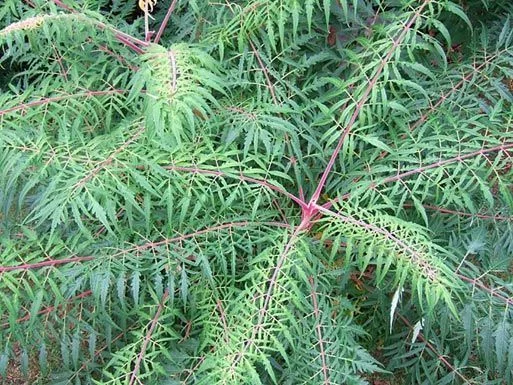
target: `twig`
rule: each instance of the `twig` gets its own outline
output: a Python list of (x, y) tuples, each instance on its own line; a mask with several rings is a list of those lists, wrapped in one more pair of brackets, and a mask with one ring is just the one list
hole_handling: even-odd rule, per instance
[[(180, 242), (187, 239), (193, 238), (197, 236), (207, 234), (211, 232), (220, 230), (225, 229), (230, 229), (236, 227), (245, 227), (258, 224), (246, 221), (242, 221), (240, 222), (231, 222), (219, 225), (206, 228), (187, 234), (179, 236), (172, 238), (167, 238), (160, 241), (152, 242), (148, 242), (141, 245), (138, 245), (128, 249), (123, 250), (112, 256), (115, 257), (134, 251), (139, 252), (150, 249), (154, 249), (154, 248), (167, 245), (173, 243)], [(290, 226), (286, 225), (288, 224), (278, 222), (266, 222), (261, 224), (286, 228)]]
[[(422, 205), (424, 208), (446, 214), (455, 215), (466, 217), (478, 218), (483, 219), (499, 221), (513, 221), (513, 216), (491, 215), (484, 214), (463, 212), (461, 211), (452, 210), (437, 206), (424, 204), (426, 205)], [(407, 203), (402, 206), (409, 208), (415, 205), (411, 203)]]
[(75, 193), (77, 189), (79, 189), (83, 187), (85, 183), (89, 182), (93, 178), (97, 176), (99, 172), (103, 170), (107, 166), (111, 164), (116, 156), (117, 155), (125, 150), (133, 143), (138, 139), (143, 132), (145, 128), (144, 126), (141, 126), (133, 135), (118, 148), (114, 151), (105, 159), (97, 164), (98, 165), (72, 187), (72, 193)]
[(159, 28), (155, 38), (154, 41), (155, 44), (158, 44), (163, 33), (167, 25), (171, 15), (175, 8), (178, 0), (173, 0), (169, 7), (165, 16)]
[[(424, 336), (420, 331), (418, 337), (421, 341), (425, 343), (426, 345), (437, 357), (450, 371), (454, 373), (462, 380), (467, 384), (471, 384), (471, 382), (452, 365), (442, 354), (438, 353), (436, 349)], [(398, 313), (398, 317), (413, 331), (413, 327), (410, 323), (405, 317)]]
[(226, 314), (223, 307), (221, 300), (217, 299), (216, 303), (216, 307), (219, 313), (223, 327), (223, 337), (224, 340), (228, 345), (229, 341), (229, 334), (227, 322), (226, 318)]
[[(79, 369), (74, 372), (72, 376), (67, 379), (66, 385), (68, 384), (72, 384), (73, 379), (78, 376), (79, 373), (86, 368), (88, 363), (92, 361), (93, 361), (93, 359), (98, 357), (103, 351), (109, 347), (109, 343), (106, 343), (105, 345), (96, 351), (94, 353), (93, 357), (92, 357), (87, 360), (83, 362)], [(115, 342), (118, 340), (131, 330), (135, 328), (134, 327), (133, 325), (132, 327), (124, 330), (109, 342), (111, 343)]]
[(195, 167), (186, 167), (170, 165), (162, 167), (167, 170), (187, 172), (198, 174), (217, 176), (229, 177), (242, 180), (243, 181), (258, 184), (280, 193), (286, 196), (296, 203), (301, 207), (307, 206), (304, 201), (283, 189), (270, 183), (265, 180), (263, 180), (245, 176), (241, 173), (236, 176), (232, 176), (222, 171), (216, 170), (210, 170), (202, 169)]
[(274, 105), (279, 105), (276, 96), (273, 83), (271, 82), (269, 74), (267, 69), (261, 58), (259, 53), (252, 41), (250, 38), (249, 42), (264, 75), (266, 79), (267, 85), (268, 88), (271, 94), (273, 101)]
[[(99, 29), (104, 30), (109, 30), (113, 32), (116, 39), (125, 45), (132, 49), (139, 54), (144, 52), (138, 45), (144, 47), (148, 46), (149, 43), (141, 40), (102, 22), (96, 20), (92, 20), (86, 17), (85, 17), (87, 21), (93, 22)], [(71, 13), (77, 14), (80, 13), (65, 4), (60, 0), (52, 0), (57, 6)]]
[(243, 357), (244, 353), (255, 343), (255, 338), (264, 326), (264, 322), (266, 318), (275, 290), (278, 285), (278, 280), (281, 274), (283, 267), (288, 256), (298, 239), (300, 234), (307, 228), (309, 224), (308, 220), (304, 219), (291, 235), (279, 256), (272, 270), (272, 274), (268, 281), (268, 287), (264, 297), (264, 302), (258, 312), (256, 323), (253, 326), (251, 335), (245, 342), (241, 349), (234, 358), (231, 365), (230, 372), (234, 373), (234, 369), (239, 363)]
[(490, 288), (483, 283), (478, 279), (474, 279), (470, 278), (458, 273), (457, 276), (464, 281), (465, 281), (487, 292), (494, 297), (499, 299), (504, 302), (509, 306), (513, 306), (513, 298), (504, 296), (504, 295), (498, 293), (493, 289)]
[(166, 289), (159, 304), (156, 312), (153, 318), (150, 323), (148, 331), (143, 341), (140, 352), (135, 362), (134, 369), (132, 372), (130, 380), (128, 385), (133, 385), (137, 378), (138, 372), (139, 374), (140, 367), (153, 333), (157, 325), (160, 316), (164, 308), (164, 306), (169, 296), (169, 291)]
[[(62, 308), (63, 304), (56, 306), (49, 306), (41, 310), (36, 314), (38, 315), (43, 315), (48, 314), (52, 312), (61, 308)], [(87, 290), (71, 298), (67, 301), (67, 305), (68, 304), (78, 299), (82, 299), (87, 297), (91, 295), (92, 291), (91, 290)], [(21, 317), (16, 320), (16, 323), (20, 323), (25, 322), (31, 319), (31, 316), (29, 311), (25, 316)], [(2, 324), (1, 323), (0, 328), (4, 328), (9, 326), (9, 322), (6, 322)]]
[(16, 106), (2, 110), (0, 110), (0, 116), (13, 112), (21, 110), (24, 111), (25, 109), (42, 105), (49, 104), (53, 102), (56, 102), (70, 98), (79, 98), (83, 97), (86, 98), (96, 96), (100, 96), (114, 94), (122, 94), (126, 92), (126, 90), (118, 89), (109, 89), (111, 90), (93, 91), (89, 90), (85, 92), (60, 96), (50, 97), (44, 98), (42, 99), (20, 104)]
[(454, 93), (465, 84), (474, 74), (479, 72), (482, 68), (489, 64), (496, 58), (502, 54), (507, 51), (507, 48), (496, 53), (488, 58), (484, 60), (484, 62), (477, 66), (473, 65), (473, 71), (466, 74), (462, 77), (462, 79), (449, 90), (441, 95), (437, 102), (434, 103), (430, 108), (423, 112), (419, 119), (409, 127), (410, 131), (413, 131), (426, 121), (429, 114), (433, 112), (445, 102), (450, 95)]
[(348, 223), (366, 230), (374, 234), (379, 234), (383, 236), (388, 240), (392, 242), (408, 253), (411, 258), (411, 260), (421, 271), (424, 276), (432, 281), (436, 280), (437, 276), (437, 271), (432, 268), (430, 264), (426, 262), (425, 258), (421, 251), (415, 248), (415, 245), (410, 245), (404, 241), (395, 234), (385, 228), (358, 219), (348, 214), (344, 215), (334, 212), (319, 205), (313, 205), (313, 207), (322, 213), (332, 216), (345, 223)]
[(346, 127), (342, 133), (335, 149), (330, 159), (310, 200), (310, 203), (316, 204), (326, 183), (326, 181), (342, 148), (345, 139), (352, 129), (363, 107), (367, 101), (375, 85), (379, 79), (385, 67), (392, 57), (396, 50), (405, 38), (412, 25), (413, 25), (420, 16), (421, 12), (428, 4), (432, 0), (425, 0), (405, 26), (401, 33), (396, 40), (394, 40), (391, 48), (382, 60), (374, 75), (370, 81), (363, 94), (359, 100), (353, 113)]
[(323, 374), (323, 384), (328, 385), (332, 384), (329, 378), (328, 368), (327, 363), (327, 355), (324, 346), (324, 342), (321, 329), (320, 318), (321, 317), (320, 310), (318, 305), (317, 294), (315, 290), (315, 285), (314, 280), (312, 276), (310, 276), (309, 281), (311, 288), (311, 295), (314, 314), (316, 321), (315, 329), (316, 329), (317, 336), (322, 365), (321, 369)]
[(438, 161), (428, 165), (416, 168), (415, 169), (388, 177), (376, 183), (371, 186), (372, 188), (383, 184), (396, 181), (401, 180), (408, 176), (416, 174), (421, 173), (428, 170), (437, 168), (451, 163), (458, 162), (475, 157), (480, 155), (484, 156), (486, 154), (495, 152), (502, 151), (513, 148), (513, 142), (511, 143), (504, 143), (501, 145), (490, 148), (483, 148), (479, 150), (447, 159)]
[(149, 33), (149, 19), (148, 4), (148, 0), (145, 0), (144, 3), (144, 16), (145, 34), (145, 41), (148, 42), (150, 34)]
[(0, 274), (7, 272), (21, 270), (31, 270), (39, 268), (51, 266), (52, 267), (64, 264), (80, 262), (88, 261), (94, 258), (91, 256), (85, 256), (81, 257), (69, 258), (62, 259), (42, 261), (43, 262), (32, 263), (14, 266), (0, 266)]

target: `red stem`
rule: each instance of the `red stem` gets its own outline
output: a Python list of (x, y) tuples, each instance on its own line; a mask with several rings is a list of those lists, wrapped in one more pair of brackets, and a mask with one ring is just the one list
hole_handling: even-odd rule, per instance
[[(56, 306), (49, 306), (41, 310), (36, 314), (38, 315), (43, 315), (48, 314), (56, 310), (59, 310), (64, 305), (60, 305)], [(71, 298), (67, 301), (67, 303), (71, 303), (77, 299), (82, 299), (87, 297), (91, 295), (93, 291), (89, 290), (86, 291)], [(26, 315), (22, 317), (21, 317), (16, 320), (17, 323), (21, 323), (30, 320), (31, 316), (29, 312), (28, 311)], [(6, 322), (2, 324), (1, 323), (0, 328), (4, 328), (9, 326), (9, 322)]]
[(443, 166), (450, 163), (459, 162), (476, 156), (483, 155), (493, 152), (502, 151), (513, 148), (513, 143), (504, 143), (501, 145), (486, 149), (482, 149), (469, 153), (463, 155), (459, 155), (455, 157), (449, 159), (443, 160), (430, 164), (426, 166), (419, 167), (415, 169), (386, 178), (376, 183), (372, 187), (383, 184), (396, 181), (415, 174), (421, 173), (425, 171)]
[(83, 257), (67, 258), (63, 259), (53, 260), (49, 260), (41, 262), (20, 265), (14, 266), (0, 266), (0, 274), (7, 272), (21, 270), (30, 270), (49, 266), (53, 267), (59, 265), (71, 263), (82, 262), (91, 260), (94, 258), (91, 256), (85, 256)]
[(406, 36), (412, 26), (420, 16), (420, 14), (431, 0), (425, 0), (405, 26), (398, 38), (394, 40), (391, 48), (381, 62), (375, 74), (369, 83), (358, 103), (345, 129), (342, 134), (332, 155), (320, 179), (319, 183), (310, 200), (310, 204), (316, 204), (326, 183), (327, 179), (342, 148), (345, 139), (352, 129), (363, 107), (367, 101), (372, 90), (375, 86), (381, 75), (385, 67), (395, 52)]
[(137, 378), (140, 368), (142, 360), (145, 354), (153, 333), (156, 327), (161, 314), (164, 308), (166, 302), (169, 296), (168, 290), (166, 290), (163, 295), (156, 312), (150, 324), (150, 326), (143, 341), (140, 352), (135, 362), (134, 370), (132, 372), (130, 380), (128, 385), (133, 385)]
[(101, 348), (94, 352), (94, 356), (82, 363), (81, 367), (76, 371), (73, 374), (68, 380), (68, 384), (72, 382), (74, 378), (78, 376), (80, 372), (86, 368), (88, 363), (92, 361), (93, 361), (93, 359), (97, 357), (106, 349), (113, 343), (120, 339), (122, 337), (132, 329), (135, 328), (132, 326), (131, 328), (124, 330), (120, 333), (108, 343), (107, 343)]
[(223, 340), (224, 338), (226, 344), (230, 343), (229, 342), (229, 332), (226, 318), (226, 314), (222, 305), (222, 304), (221, 300), (217, 299), (216, 303), (216, 307), (219, 313), (221, 320), (223, 328)]
[(394, 233), (384, 228), (355, 218), (349, 215), (344, 215), (331, 211), (320, 205), (313, 205), (319, 212), (333, 216), (343, 222), (352, 224), (373, 233), (382, 235), (387, 239), (397, 245), (403, 250), (407, 251), (410, 257), (410, 262), (416, 266), (424, 276), (432, 281), (436, 280), (437, 276), (437, 271), (432, 269), (431, 265), (425, 262), (425, 257), (415, 247), (406, 243)]
[(110, 89), (112, 90), (96, 91), (88, 91), (81, 93), (72, 94), (60, 96), (53, 97), (49, 97), (27, 103), (23, 103), (13, 107), (2, 110), (0, 110), (0, 116), (6, 115), (6, 114), (20, 110), (24, 110), (28, 108), (34, 107), (51, 103), (56, 102), (70, 98), (74, 98), (100, 96), (112, 94), (122, 94), (127, 91), (120, 89)]
[[(441, 213), (461, 216), (468, 217), (473, 217), (483, 219), (493, 220), (500, 221), (513, 221), (513, 216), (502, 216), (498, 215), (496, 216), (492, 215), (480, 214), (476, 214), (459, 211), (447, 209), (438, 206), (428, 205), (423, 205), (424, 208), (431, 210), (437, 211)], [(410, 203), (406, 203), (403, 207), (414, 207), (414, 205)]]
[[(113, 32), (116, 39), (125, 45), (132, 49), (137, 53), (140, 54), (144, 52), (138, 45), (144, 47), (148, 46), (148, 43), (128, 34), (117, 29), (111, 26), (96, 20), (91, 20), (96, 24), (100, 30), (109, 30)], [(71, 13), (77, 14), (79, 12), (73, 9), (65, 4), (60, 0), (52, 0), (57, 6)]]
[(62, 2), (63, 1), (57, 0), (53, 0), (54, 3), (61, 8), (62, 8), (70, 12), (75, 13), (77, 12), (71, 8)]
[[(178, 242), (201, 235), (211, 232), (224, 229), (238, 227), (244, 227), (249, 226), (256, 223), (245, 221), (239, 222), (232, 222), (219, 225), (207, 228), (191, 233), (179, 236), (172, 238), (168, 238), (160, 241), (154, 242), (148, 242), (144, 244), (136, 246), (132, 248), (120, 251), (119, 253), (112, 255), (115, 257), (129, 252), (134, 251), (140, 252), (148, 249), (152, 249), (172, 243)], [(290, 226), (284, 223), (276, 222), (266, 222), (261, 224), (286, 228)]]
[(333, 383), (329, 380), (329, 376), (326, 355), (322, 333), (320, 321), (321, 316), (318, 304), (317, 295), (315, 289), (315, 285), (314, 280), (312, 276), (309, 277), (309, 282), (311, 286), (311, 293), (312, 303), (314, 311), (314, 315), (316, 320), (316, 324), (315, 328), (316, 330), (320, 353), (322, 365), (321, 369), (323, 374), (324, 381), (323, 382), (324, 385), (329, 385)]
[(161, 24), (154, 40), (154, 44), (158, 44), (163, 33), (167, 25), (171, 15), (175, 8), (178, 0), (173, 0), (168, 9), (164, 19), (163, 20)]
[(116, 33), (115, 34), (116, 39), (126, 46), (131, 49), (138, 54), (140, 54), (144, 53), (144, 50), (139, 47), (124, 36), (120, 34)]
[(427, 110), (421, 116), (414, 124), (410, 126), (410, 131), (413, 131), (426, 121), (429, 114), (433, 112), (441, 105), (447, 100), (448, 96), (455, 92), (462, 86), (470, 79), (472, 75), (480, 70), (485, 66), (490, 63), (496, 58), (508, 50), (501, 50), (488, 58), (482, 63), (478, 66), (473, 65), (474, 71), (470, 72), (463, 76), (463, 78), (446, 93), (442, 93), (442, 94), (438, 101)]
[(245, 351), (247, 351), (254, 342), (256, 337), (264, 326), (264, 322), (266, 318), (268, 310), (274, 294), (275, 289), (278, 285), (278, 279), (281, 273), (284, 264), (292, 248), (300, 234), (302, 232), (310, 225), (309, 219), (304, 219), (291, 235), (286, 244), (283, 250), (280, 254), (272, 271), (272, 275), (268, 281), (268, 288), (264, 297), (264, 302), (258, 312), (257, 322), (253, 326), (251, 336), (246, 341), (244, 345), (232, 361), (230, 372), (234, 372), (234, 369), (243, 357)]
[(81, 188), (88, 182), (99, 174), (105, 167), (109, 165), (113, 162), (115, 157), (120, 153), (126, 150), (132, 143), (136, 142), (146, 127), (141, 126), (132, 136), (114, 151), (105, 159), (97, 164), (98, 165), (72, 187), (72, 193), (75, 193), (77, 189)]
[(465, 281), (487, 292), (494, 297), (498, 298), (504, 302), (509, 306), (513, 305), (513, 300), (511, 297), (507, 297), (503, 295), (498, 293), (493, 289), (490, 288), (484, 284), (478, 279), (475, 279), (469, 278), (463, 275), (458, 273), (457, 276), (464, 281)]
[(265, 180), (258, 179), (242, 175), (242, 173), (237, 176), (232, 176), (222, 171), (216, 170), (210, 170), (200, 169), (196, 167), (167, 166), (164, 167), (164, 169), (175, 171), (181, 171), (199, 174), (206, 175), (220, 176), (233, 178), (242, 180), (248, 182), (258, 184), (265, 187), (282, 194), (286, 196), (296, 203), (302, 208), (306, 207), (307, 205), (304, 201), (294, 195), (279, 187), (271, 184)]
[(269, 91), (270, 91), (273, 101), (274, 105), (279, 105), (275, 92), (273, 83), (272, 83), (269, 75), (268, 70), (263, 62), (259, 53), (252, 41), (250, 38), (249, 42), (255, 55), (263, 73), (265, 77)]
[[(458, 371), (443, 355), (439, 353), (433, 345), (425, 338), (423, 334), (419, 332), (418, 336), (426, 345), (437, 357), (451, 372), (453, 372), (461, 379), (467, 384), (471, 384), (469, 380)], [(410, 323), (405, 317), (398, 313), (398, 317), (413, 331), (413, 327)]]
[[(468, 81), (473, 74), (478, 71), (486, 65), (489, 64), (502, 53), (507, 50), (502, 50), (497, 53), (491, 56), (478, 66), (476, 68), (474, 65), (474, 71), (467, 74), (463, 76), (463, 78), (446, 93), (442, 94), (439, 100), (423, 113), (419, 119), (415, 123), (410, 126), (410, 131), (413, 131), (426, 121), (429, 114), (435, 111), (443, 102), (447, 100), (448, 96), (455, 92), (467, 81)], [(326, 208), (330, 208), (337, 202), (349, 198), (350, 194), (345, 194), (342, 199), (336, 198), (333, 199), (323, 205)], [(505, 217), (501, 217), (501, 219)]]

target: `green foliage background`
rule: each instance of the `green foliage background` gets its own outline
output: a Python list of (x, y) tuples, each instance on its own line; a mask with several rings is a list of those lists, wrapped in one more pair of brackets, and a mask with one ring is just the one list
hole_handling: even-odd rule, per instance
[(0, 211), (0, 373), (5, 383), (15, 365), (28, 374), (36, 369), (43, 384), (366, 384), (375, 377), (403, 384), (513, 384), (512, 280), (513, 232), (513, 34), (510, 1), (464, 0), (336, 0), (158, 1), (147, 20), (150, 33), (145, 35), (145, 16), (134, 1), (104, 0), (73, 1), (7, 0), (0, 5)]

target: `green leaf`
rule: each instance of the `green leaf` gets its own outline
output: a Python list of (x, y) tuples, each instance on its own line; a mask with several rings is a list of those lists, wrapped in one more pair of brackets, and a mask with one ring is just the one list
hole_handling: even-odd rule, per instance
[(466, 14), (460, 6), (451, 1), (448, 1), (445, 5), (445, 9), (449, 12), (453, 13), (455, 15), (465, 22), (469, 28), (471, 32), (473, 31), (472, 24), (470, 20)]
[(136, 270), (132, 273), (131, 278), (131, 287), (132, 297), (136, 306), (139, 306), (140, 292), (140, 279), (141, 273), (137, 270)]

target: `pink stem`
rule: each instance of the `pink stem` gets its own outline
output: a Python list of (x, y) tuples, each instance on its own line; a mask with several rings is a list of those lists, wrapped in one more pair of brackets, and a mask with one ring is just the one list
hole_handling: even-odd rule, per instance
[(245, 176), (241, 174), (237, 176), (231, 176), (224, 172), (220, 171), (200, 169), (196, 167), (167, 166), (163, 167), (168, 170), (188, 172), (198, 174), (218, 176), (229, 177), (242, 180), (248, 182), (258, 184), (265, 187), (282, 194), (286, 196), (296, 203), (302, 208), (308, 206), (305, 202), (292, 194), (281, 188), (277, 186), (271, 184), (265, 180), (263, 180)]
[(478, 279), (475, 279), (469, 278), (463, 275), (458, 273), (457, 276), (464, 281), (465, 281), (487, 292), (494, 297), (498, 298), (504, 302), (509, 306), (513, 305), (513, 300), (511, 297), (507, 297), (503, 295), (498, 293), (484, 284)]
[(154, 44), (158, 44), (163, 33), (167, 25), (171, 15), (175, 8), (178, 0), (173, 0), (168, 9), (164, 19), (163, 20), (161, 24), (154, 40)]
[(164, 308), (166, 302), (169, 296), (168, 290), (166, 290), (160, 302), (156, 312), (150, 324), (150, 326), (143, 341), (140, 352), (135, 362), (134, 369), (132, 372), (130, 380), (128, 385), (133, 385), (137, 378), (138, 372), (139, 374), (140, 367), (153, 333), (156, 327), (161, 314)]
[[(423, 205), (424, 208), (431, 210), (437, 211), (441, 213), (461, 216), (466, 217), (473, 217), (483, 219), (493, 220), (500, 221), (513, 221), (513, 216), (502, 216), (498, 215), (496, 216), (492, 215), (480, 214), (476, 214), (459, 211), (447, 209), (441, 207), (430, 205)], [(403, 207), (414, 207), (414, 205), (410, 203), (406, 203)]]
[(455, 92), (467, 82), (471, 78), (473, 74), (481, 70), (485, 66), (490, 63), (501, 54), (507, 50), (501, 50), (488, 58), (482, 63), (478, 67), (473, 66), (475, 71), (470, 72), (463, 76), (463, 78), (446, 93), (442, 93), (442, 94), (438, 101), (427, 110), (421, 116), (414, 124), (410, 126), (410, 131), (413, 131), (426, 121), (429, 114), (435, 111), (441, 105), (447, 100), (448, 96)]
[(111, 89), (113, 90), (97, 91), (89, 91), (81, 93), (72, 94), (60, 96), (44, 98), (42, 99), (26, 103), (23, 103), (13, 107), (2, 110), (0, 110), (0, 116), (13, 112), (20, 110), (24, 110), (28, 108), (34, 107), (51, 103), (56, 102), (70, 98), (77, 98), (84, 97), (86, 98), (96, 96), (100, 96), (112, 94), (121, 94), (126, 92), (125, 90), (117, 89)]
[(330, 215), (345, 223), (349, 223), (373, 233), (382, 235), (388, 240), (399, 246), (402, 249), (406, 251), (411, 257), (411, 261), (420, 271), (424, 276), (432, 281), (436, 280), (437, 276), (437, 272), (432, 269), (430, 265), (426, 265), (424, 256), (414, 247), (406, 243), (394, 233), (382, 227), (360, 220), (349, 215), (344, 215), (331, 211), (320, 205), (313, 205), (319, 212)]
[[(43, 315), (48, 314), (56, 310), (58, 310), (64, 305), (60, 305), (56, 306), (50, 306), (43, 309), (38, 312), (37, 315)], [(66, 303), (70, 303), (77, 299), (82, 299), (87, 297), (91, 295), (93, 291), (89, 290), (86, 291), (71, 298)], [(27, 313), (26, 315), (17, 319), (16, 322), (19, 323), (25, 322), (31, 319), (31, 317), (30, 313)], [(0, 328), (4, 328), (9, 326), (9, 322), (6, 322), (2, 324), (1, 323)]]
[(508, 149), (513, 148), (513, 143), (504, 143), (504, 144), (490, 148), (486, 149), (482, 149), (469, 153), (444, 160), (441, 160), (437, 162), (402, 173), (384, 179), (373, 185), (372, 187), (383, 184), (396, 181), (415, 174), (421, 173), (428, 170), (437, 168), (451, 163), (458, 162), (477, 156), (499, 151), (503, 151)]
[[(127, 250), (123, 250), (116, 254), (114, 254), (114, 257), (133, 251), (137, 251), (138, 252), (158, 247), (192, 238), (215, 231), (225, 229), (237, 227), (244, 227), (256, 224), (248, 221), (243, 221), (239, 222), (232, 222), (223, 224), (216, 226), (210, 227), (191, 233), (179, 236), (172, 238), (168, 238), (160, 241), (154, 242), (148, 242), (144, 244), (136, 246)], [(289, 225), (279, 222), (264, 222), (263, 225), (267, 225), (288, 228)]]
[[(144, 51), (136, 45), (139, 45), (145, 47), (149, 45), (149, 43), (136, 38), (113, 27), (94, 19), (94, 23), (102, 30), (109, 30), (113, 32), (116, 39), (122, 43), (135, 51), (140, 54)], [(74, 14), (79, 13), (65, 4), (60, 0), (52, 0), (57, 6), (64, 9), (69, 12)]]
[[(461, 379), (467, 384), (471, 384), (471, 382), (456, 369), (443, 355), (439, 353), (433, 345), (425, 338), (423, 334), (419, 332), (418, 336), (426, 345), (437, 357), (450, 371), (455, 373)], [(398, 313), (399, 318), (413, 331), (413, 327), (410, 323), (405, 317)]]
[(385, 67), (393, 55), (408, 33), (411, 27), (420, 16), (420, 14), (431, 0), (425, 0), (413, 16), (405, 26), (403, 30), (397, 39), (393, 41), (393, 45), (381, 62), (375, 74), (369, 83), (358, 103), (345, 129), (342, 134), (332, 155), (321, 177), (318, 185), (310, 200), (310, 203), (316, 204), (325, 185), (327, 179), (342, 148), (345, 139), (352, 129), (363, 107), (367, 101), (371, 92), (374, 88), (382, 73)]
[(20, 265), (14, 266), (0, 266), (0, 274), (7, 272), (21, 270), (31, 270), (39, 268), (51, 266), (52, 267), (59, 265), (71, 263), (82, 262), (91, 260), (94, 258), (91, 256), (86, 256), (82, 257), (68, 258), (63, 259), (53, 260), (49, 260), (41, 262)]
[(226, 318), (226, 314), (222, 305), (221, 299), (220, 301), (219, 298), (216, 302), (216, 307), (219, 313), (221, 320), (223, 328), (223, 337), (224, 340), (228, 345), (229, 341), (229, 332)]
[(117, 155), (124, 151), (132, 144), (137, 141), (140, 136), (143, 132), (145, 128), (144, 126), (141, 126), (132, 136), (114, 151), (105, 159), (97, 164), (98, 165), (72, 187), (72, 191), (74, 194), (76, 190), (81, 188), (88, 182), (92, 179), (96, 177), (104, 168), (112, 163)]
[(269, 75), (268, 70), (264, 64), (258, 51), (253, 43), (250, 38), (249, 42), (255, 55), (263, 73), (265, 77), (269, 91), (270, 91), (273, 101), (274, 105), (279, 105), (276, 96), (273, 83), (272, 83)]
[(321, 369), (323, 374), (324, 381), (323, 382), (324, 385), (328, 385), (332, 384), (329, 377), (326, 355), (320, 321), (321, 319), (321, 315), (318, 304), (317, 295), (315, 289), (315, 285), (314, 280), (312, 276), (309, 277), (309, 282), (311, 286), (311, 294), (312, 302), (314, 310), (314, 315), (316, 320), (316, 324), (315, 328), (316, 330), (320, 353), (322, 365)]
[(256, 324), (253, 325), (252, 334), (246, 341), (242, 348), (233, 359), (230, 372), (233, 372), (235, 368), (243, 357), (245, 351), (247, 351), (255, 341), (256, 335), (262, 331), (260, 330), (264, 327), (264, 323), (271, 301), (274, 296), (274, 292), (278, 284), (278, 279), (281, 273), (283, 266), (297, 239), (302, 232), (307, 229), (310, 224), (309, 220), (305, 218), (290, 236), (283, 250), (280, 254), (273, 269), (272, 275), (268, 281), (268, 288), (265, 295), (263, 304), (259, 310)]

